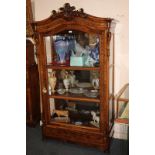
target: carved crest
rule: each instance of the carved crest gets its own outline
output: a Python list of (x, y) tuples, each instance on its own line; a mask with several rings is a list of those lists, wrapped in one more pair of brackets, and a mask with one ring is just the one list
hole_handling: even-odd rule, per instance
[(69, 6), (71, 5), (69, 3), (65, 3), (64, 6), (65, 7), (61, 7), (58, 12), (54, 10), (53, 9), (51, 18), (55, 18), (60, 17), (64, 18), (66, 20), (71, 20), (75, 17), (81, 17), (86, 18), (87, 16), (87, 14), (85, 14), (83, 9), (82, 8), (79, 10), (75, 10), (77, 9), (73, 6)]

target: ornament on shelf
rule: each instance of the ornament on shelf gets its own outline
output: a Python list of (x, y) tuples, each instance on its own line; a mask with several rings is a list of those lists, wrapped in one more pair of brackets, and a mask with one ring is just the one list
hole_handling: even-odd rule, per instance
[(52, 90), (52, 93), (55, 93), (55, 90), (57, 79), (55, 75), (55, 71), (53, 71), (48, 74), (50, 74), (49, 77), (49, 84)]
[(99, 89), (99, 79), (97, 75), (97, 73), (93, 72), (92, 75), (93, 73), (92, 77), (93, 75), (92, 79), (91, 84), (92, 82), (92, 86), (95, 88), (93, 89)]
[(63, 80), (63, 82), (67, 93), (69, 90), (70, 81), (69, 77), (69, 74), (66, 70), (65, 77)]
[(68, 41), (64, 40), (66, 39), (62, 37), (60, 39), (60, 36), (57, 36), (56, 40), (54, 41), (54, 45), (56, 52), (58, 56), (58, 63), (63, 65), (64, 64), (66, 63), (66, 56), (68, 49)]
[(96, 116), (96, 112), (92, 111), (91, 112), (91, 113), (93, 121), (90, 122), (91, 124), (97, 127), (99, 127), (100, 117), (98, 116)]

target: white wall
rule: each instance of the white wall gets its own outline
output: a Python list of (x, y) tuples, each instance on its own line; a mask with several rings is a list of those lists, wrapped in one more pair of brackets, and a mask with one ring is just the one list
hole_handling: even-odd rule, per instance
[(67, 2), (76, 7), (76, 9), (83, 8), (86, 13), (91, 14), (95, 16), (102, 17), (109, 17), (118, 20), (118, 24), (117, 22), (115, 33), (116, 31), (115, 44), (115, 73), (115, 92), (118, 92), (125, 83), (128, 83), (129, 79), (129, 59), (128, 61), (129, 55), (128, 34), (129, 29), (128, 24), (128, 0), (31, 0), (32, 2), (32, 6), (35, 20), (41, 20), (50, 16), (53, 9), (57, 10), (65, 4), (63, 3), (67, 3)]

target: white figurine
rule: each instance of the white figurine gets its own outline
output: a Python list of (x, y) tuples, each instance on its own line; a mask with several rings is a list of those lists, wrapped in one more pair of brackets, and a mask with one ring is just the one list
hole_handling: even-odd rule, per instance
[(94, 124), (95, 123), (99, 124), (100, 119), (98, 115), (97, 117), (96, 114), (94, 111), (91, 111), (91, 114), (93, 117)]
[(88, 54), (90, 52), (88, 50), (82, 47), (79, 43), (75, 42), (75, 49), (76, 53), (75, 54), (72, 50), (72, 56), (80, 57), (84, 54)]
[(67, 93), (69, 90), (70, 82), (69, 75), (69, 74), (66, 70), (65, 79), (64, 77), (63, 82)]
[(54, 71), (53, 71), (48, 74), (50, 74), (49, 77), (49, 84), (52, 90), (52, 93), (55, 93), (55, 90), (57, 79), (55, 74), (57, 73)]
[(88, 55), (85, 61), (85, 66), (89, 66), (93, 67), (96, 61)]
[(74, 74), (74, 71), (70, 71), (69, 80), (70, 78), (71, 87), (74, 87), (75, 83), (76, 77)]

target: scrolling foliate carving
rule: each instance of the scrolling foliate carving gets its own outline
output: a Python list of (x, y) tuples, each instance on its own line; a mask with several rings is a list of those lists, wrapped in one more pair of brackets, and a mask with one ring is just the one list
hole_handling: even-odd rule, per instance
[(69, 3), (65, 3), (64, 6), (65, 7), (61, 7), (58, 12), (54, 10), (53, 9), (51, 18), (55, 18), (60, 17), (64, 18), (66, 20), (71, 20), (75, 17), (81, 17), (86, 18), (87, 16), (87, 14), (85, 14), (83, 9), (82, 8), (79, 10), (75, 10), (77, 9), (73, 6), (69, 6), (71, 5)]

